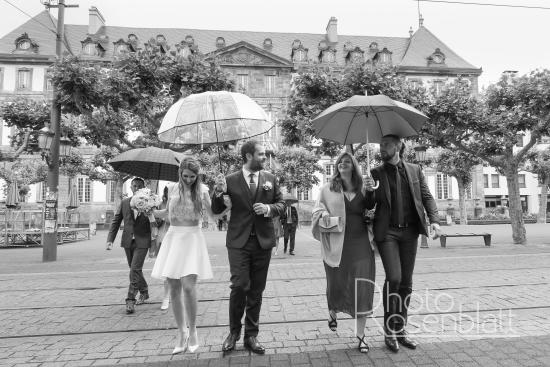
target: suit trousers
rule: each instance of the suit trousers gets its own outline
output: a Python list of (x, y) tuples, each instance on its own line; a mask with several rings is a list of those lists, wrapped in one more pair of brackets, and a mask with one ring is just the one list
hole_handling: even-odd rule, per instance
[(290, 246), (289, 251), (293, 253), (295, 246), (295, 238), (297, 225), (293, 223), (285, 223), (284, 226), (284, 251), (285, 253), (287, 249), (287, 245), (290, 241)]
[(259, 326), (259, 318), (262, 301), (262, 295), (265, 288), (269, 265), (271, 257), (271, 249), (263, 249), (260, 245), (256, 236), (250, 236), (247, 242), (243, 248), (228, 248), (228, 254), (231, 276), (229, 312), (230, 330), (232, 334), (240, 335), (242, 326), (241, 321), (246, 309), (245, 324), (245, 337), (258, 336)]
[(403, 329), (407, 325), (408, 309), (412, 292), (412, 278), (415, 262), (417, 250), (419, 231), (416, 226), (405, 228), (396, 228), (390, 227), (383, 241), (378, 244), (378, 249), (385, 271), (386, 277), (383, 289), (384, 321), (384, 325), (386, 330), (397, 332)]
[(142, 294), (148, 292), (148, 286), (143, 274), (142, 268), (149, 248), (137, 248), (135, 240), (132, 240), (131, 248), (125, 248), (125, 251), (129, 267), (130, 267), (129, 279), (130, 281), (127, 299), (134, 299), (138, 291)]

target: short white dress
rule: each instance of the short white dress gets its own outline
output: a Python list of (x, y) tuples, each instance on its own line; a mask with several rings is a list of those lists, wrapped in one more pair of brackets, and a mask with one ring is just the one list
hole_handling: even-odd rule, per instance
[[(170, 195), (170, 199), (167, 207), (169, 220), (171, 224), (162, 242), (162, 245), (156, 259), (151, 276), (158, 279), (178, 279), (188, 275), (195, 274), (201, 279), (208, 279), (213, 278), (213, 274), (206, 243), (204, 235), (202, 231), (200, 221), (201, 215), (196, 213), (190, 195), (185, 195), (182, 201), (176, 184), (174, 191)], [(199, 220), (198, 226), (177, 226), (172, 223), (183, 220)], [(201, 195), (208, 195), (208, 188), (203, 186)], [(204, 199), (203, 201), (203, 210), (206, 210)]]

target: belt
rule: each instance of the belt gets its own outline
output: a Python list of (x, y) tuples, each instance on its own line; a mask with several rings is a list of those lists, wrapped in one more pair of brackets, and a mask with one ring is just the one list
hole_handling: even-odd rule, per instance
[(395, 228), (406, 228), (411, 227), (416, 225), (416, 223), (406, 223), (402, 224), (390, 224), (390, 227)]

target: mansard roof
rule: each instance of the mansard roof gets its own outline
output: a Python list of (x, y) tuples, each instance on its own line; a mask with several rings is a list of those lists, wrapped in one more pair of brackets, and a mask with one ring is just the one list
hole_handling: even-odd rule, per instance
[(481, 73), (481, 70), (465, 60), (451, 49), (424, 26), (421, 26), (413, 35), (404, 56), (398, 66), (404, 68), (433, 68), (435, 65), (428, 65), (428, 59), (437, 49), (445, 55), (445, 61), (443, 65), (437, 67), (456, 69), (463, 69), (467, 72), (469, 68), (473, 72)]
[[(65, 28), (68, 52), (77, 55), (81, 55), (82, 43), (87, 37), (109, 39), (101, 45), (106, 49), (103, 59), (110, 59), (113, 55), (114, 42), (121, 39), (127, 40), (130, 33), (138, 36), (137, 47), (142, 49), (147, 40), (163, 34), (171, 50), (175, 50), (175, 45), (185, 40), (187, 36), (192, 36), (195, 44), (200, 52), (204, 54), (216, 53), (223, 49), (216, 45), (216, 40), (220, 37), (224, 37), (226, 48), (240, 45), (256, 52), (262, 50), (287, 62), (291, 60), (293, 41), (299, 40), (304, 48), (309, 50), (307, 58), (316, 62), (319, 52), (319, 43), (326, 40), (326, 33), (301, 33), (207, 30), (180, 28), (142, 28), (136, 27), (102, 26), (96, 35), (88, 35), (88, 25), (75, 25), (67, 24)], [(459, 56), (422, 25), (412, 37), (398, 37), (338, 35), (338, 43), (332, 45), (336, 51), (336, 64), (345, 65), (347, 53), (344, 46), (358, 47), (365, 52), (365, 59), (374, 57), (373, 51), (368, 47), (373, 43), (378, 44), (378, 52), (386, 48), (392, 53), (392, 64), (404, 68), (424, 68), (428, 66), (427, 59), (438, 47), (445, 56), (445, 66), (449, 69), (480, 70)], [(37, 22), (31, 19), (0, 39), (0, 54), (12, 54), (14, 47), (14, 40), (25, 32), (40, 45), (39, 55), (55, 55), (55, 35)], [(55, 19), (45, 10), (33, 18), (55, 30)], [(267, 49), (262, 46), (268, 37), (273, 44)]]

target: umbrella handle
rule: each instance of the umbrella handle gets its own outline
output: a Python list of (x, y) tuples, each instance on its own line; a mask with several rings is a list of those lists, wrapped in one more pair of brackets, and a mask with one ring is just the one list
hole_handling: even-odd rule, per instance
[(379, 186), (379, 181), (375, 181), (375, 186), (374, 184), (373, 189), (375, 189), (376, 190)]

